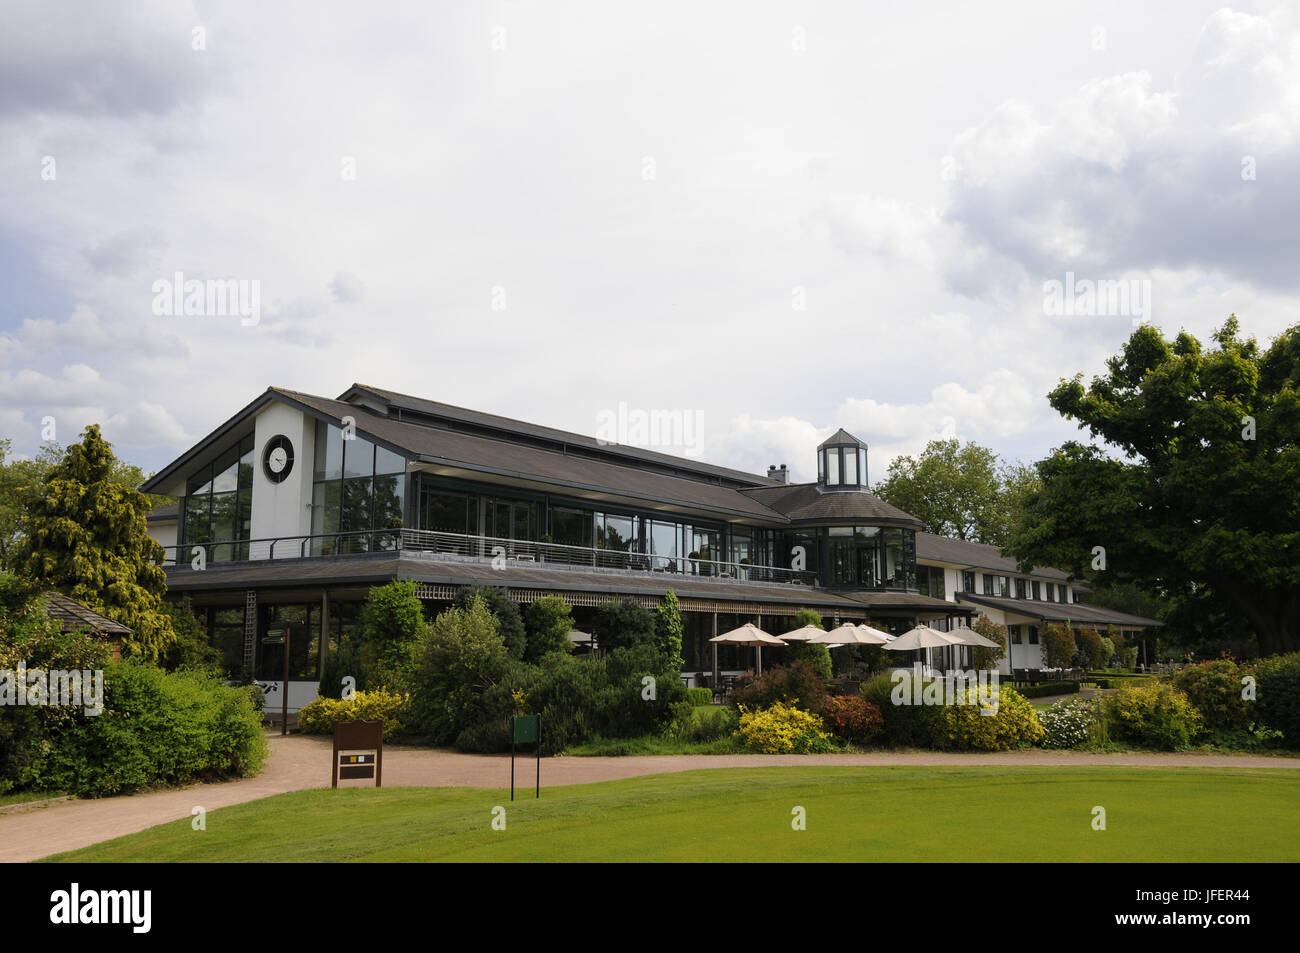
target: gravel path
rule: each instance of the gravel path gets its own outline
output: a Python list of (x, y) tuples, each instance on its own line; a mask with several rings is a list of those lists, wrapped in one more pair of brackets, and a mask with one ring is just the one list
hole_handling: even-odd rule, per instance
[[(28, 861), (142, 830), (178, 818), (188, 818), (196, 805), (210, 810), (294, 790), (328, 787), (331, 740), (323, 737), (269, 735), (271, 755), (261, 775), (254, 778), (123, 797), (55, 802), (44, 807), (0, 813), (0, 862)], [(1082, 765), (1300, 768), (1300, 758), (1217, 754), (1092, 754), (1027, 750), (994, 754), (914, 752), (796, 756), (733, 755), (698, 756), (561, 757), (543, 760), (542, 781), (547, 787), (708, 768), (829, 765), (842, 766), (1071, 766)], [(509, 785), (509, 755), (469, 755), (447, 750), (391, 746), (384, 748), (384, 786), (459, 786), (505, 788)], [(527, 787), (534, 768), (526, 757), (517, 770), (517, 784)], [(366, 786), (365, 782), (345, 782), (343, 786)]]

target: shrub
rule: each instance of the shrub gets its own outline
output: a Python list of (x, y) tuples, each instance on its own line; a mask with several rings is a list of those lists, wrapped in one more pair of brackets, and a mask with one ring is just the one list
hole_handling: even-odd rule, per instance
[(602, 651), (631, 647), (641, 642), (654, 642), (656, 634), (655, 616), (634, 599), (627, 598), (620, 600), (603, 603), (596, 609), (596, 630), (597, 644)]
[[(887, 744), (897, 747), (929, 747), (933, 744), (942, 706), (910, 704), (911, 695), (904, 692), (894, 673), (885, 672), (871, 679), (862, 685), (860, 695), (879, 709), (884, 720), (883, 739)], [(934, 679), (922, 679), (922, 692), (934, 683)], [(912, 669), (907, 675), (914, 677)]]
[(1071, 629), (1060, 623), (1054, 623), (1045, 627), (1042, 636), (1042, 644), (1046, 667), (1068, 667), (1072, 664), (1077, 648), (1074, 634)]
[(1230, 732), (1248, 729), (1252, 719), (1249, 704), (1242, 697), (1242, 673), (1237, 663), (1228, 658), (1189, 666), (1175, 673), (1173, 680), (1174, 687), (1185, 693), (1202, 718), (1205, 732)]
[(1090, 701), (1082, 699), (1070, 699), (1056, 702), (1045, 710), (1038, 712), (1038, 719), (1045, 733), (1040, 743), (1045, 749), (1070, 749), (1079, 747), (1089, 740), (1093, 724), (1099, 719), (1097, 709)]
[(731, 694), (730, 704), (737, 707), (743, 704), (751, 709), (765, 708), (777, 701), (788, 703), (814, 713), (818, 711), (825, 696), (825, 682), (808, 660), (803, 659), (784, 666), (774, 667), (752, 681), (734, 689)]
[(510, 657), (498, 628), (497, 619), (482, 598), (475, 597), (467, 610), (452, 606), (437, 617), (415, 675), (411, 704), (411, 726), (428, 736), (437, 744), (451, 743), (464, 729), (483, 720), (484, 713), (483, 696), (508, 670)]
[(691, 687), (687, 689), (687, 697), (691, 704), (698, 707), (712, 705), (713, 694), (712, 690), (706, 687)]
[(458, 592), (454, 604), (458, 609), (469, 610), (476, 598), (480, 599), (495, 618), (498, 631), (509, 656), (515, 659), (523, 658), (527, 644), (526, 630), (518, 604), (511, 600), (506, 590), (487, 586), (468, 586)]
[(409, 696), (389, 692), (384, 689), (357, 692), (349, 699), (318, 698), (299, 711), (299, 729), (305, 734), (332, 734), (336, 723), (354, 721), (383, 721), (383, 736), (386, 741), (403, 730), (402, 719), (405, 715), (409, 702)]
[(820, 717), (815, 714), (778, 701), (764, 709), (752, 711), (742, 705), (739, 709), (739, 725), (737, 736), (748, 749), (768, 754), (821, 752), (834, 750), (834, 744)]
[(829, 680), (832, 676), (832, 658), (829, 648), (823, 644), (811, 644), (804, 642), (791, 642), (785, 649), (785, 661), (787, 665), (800, 661), (805, 661), (811, 665), (816, 674), (824, 680)]
[(1252, 669), (1256, 680), (1256, 704), (1258, 720), (1269, 728), (1282, 732), (1284, 744), (1290, 748), (1300, 748), (1300, 652), (1259, 660)]
[(1056, 695), (1078, 693), (1080, 686), (1078, 681), (1065, 681), (1061, 682), (1051, 682), (1019, 686), (1015, 689), (1026, 698), (1036, 698)]
[(695, 742), (709, 742), (731, 736), (737, 730), (739, 723), (737, 713), (729, 707), (718, 707), (716, 708), (696, 708), (694, 725), (687, 740)]
[(568, 634), (574, 628), (571, 607), (559, 596), (544, 596), (531, 603), (524, 612), (526, 637), (526, 645), (523, 657), (528, 662), (535, 662), (550, 652), (569, 653), (573, 647)]
[(208, 643), (206, 630), (192, 610), (190, 598), (187, 594), (180, 605), (164, 604), (161, 611), (170, 618), (177, 639), (161, 652), (160, 663), (166, 670), (194, 669), (223, 675), (223, 660), (221, 652)]
[(1102, 637), (1095, 628), (1085, 628), (1080, 630), (1078, 637), (1078, 649), (1084, 657), (1086, 666), (1098, 668), (1103, 667), (1105, 654)]
[(358, 691), (369, 688), (361, 662), (360, 650), (353, 639), (345, 636), (340, 641), (337, 648), (331, 650), (328, 654), (322, 669), (322, 675), (318, 688), (319, 697), (341, 698), (344, 677), (351, 677), (354, 681), (351, 688)]
[(679, 671), (683, 667), (682, 648), (684, 628), (679, 601), (674, 591), (669, 588), (655, 615), (655, 643), (668, 668)]
[(1007, 627), (996, 623), (982, 614), (971, 626), (973, 631), (997, 643), (997, 648), (978, 646), (973, 647), (972, 652), (973, 667), (977, 670), (990, 670), (995, 668), (998, 661), (1005, 657), (1007, 642)]
[(396, 581), (370, 590), (361, 612), (361, 636), (357, 654), (351, 660), (364, 670), (366, 689), (385, 688), (400, 693), (411, 691), (418, 659), (428, 635), (428, 626), (423, 617), (423, 604), (415, 594), (415, 583), (410, 581)]
[(98, 716), (72, 714), (46, 738), (46, 755), (29, 781), (34, 789), (67, 791), (82, 797), (108, 796), (148, 787), (257, 774), (268, 751), (260, 715), (254, 710), (248, 691), (223, 685), (210, 674), (189, 670), (168, 673), (148, 663), (129, 661), (104, 668), (104, 712)]
[(879, 708), (860, 695), (852, 696), (826, 696), (821, 707), (821, 714), (826, 724), (838, 737), (856, 744), (868, 743), (879, 735), (883, 727), (883, 717)]
[(1109, 636), (1101, 636), (1101, 660), (1098, 667), (1103, 668), (1107, 667), (1115, 656), (1116, 652), (1116, 647), (1114, 642)]
[(1014, 689), (1000, 685), (997, 690), (997, 708), (994, 714), (987, 714), (988, 709), (983, 707), (978, 686), (967, 686), (957, 700), (962, 703), (942, 706), (935, 734), (936, 745), (943, 748), (991, 751), (1008, 750), (1037, 743), (1044, 737), (1044, 731), (1032, 706), (1024, 696)]
[(1201, 729), (1202, 719), (1186, 695), (1166, 683), (1156, 682), (1145, 685), (1127, 685), (1103, 700), (1103, 709), (1111, 735), (1120, 739), (1164, 750), (1184, 750), (1190, 747), (1191, 740)]

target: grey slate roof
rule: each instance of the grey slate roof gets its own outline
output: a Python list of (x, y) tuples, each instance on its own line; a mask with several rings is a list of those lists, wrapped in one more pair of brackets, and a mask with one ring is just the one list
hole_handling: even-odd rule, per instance
[(985, 606), (1050, 622), (1070, 621), (1076, 624), (1095, 625), (1114, 624), (1118, 626), (1143, 627), (1164, 626), (1160, 621), (1103, 608), (1077, 603), (1064, 604), (990, 596), (962, 592), (956, 594), (959, 601)]
[(922, 525), (915, 517), (883, 501), (866, 491), (844, 490), (821, 490), (815, 482), (748, 489), (738, 491), (795, 522), (806, 522), (837, 520), (843, 522), (890, 522), (918, 528)]
[(45, 615), (58, 622), (65, 633), (84, 628), (97, 634), (113, 636), (128, 636), (133, 631), (126, 625), (106, 617), (63, 594), (56, 591), (50, 591), (43, 594)]
[[(995, 570), (1001, 574), (1014, 575), (1021, 574), (1014, 559), (1004, 556), (998, 548), (990, 545), (948, 538), (918, 531), (916, 541), (917, 559), (956, 564), (966, 567)], [(1045, 579), (1064, 581), (1070, 578), (1068, 574), (1057, 569), (1046, 567), (1039, 567), (1026, 574)]]
[(151, 510), (146, 516), (146, 521), (162, 521), (175, 520), (179, 519), (180, 504), (177, 502), (158, 506)]
[(841, 427), (832, 435), (820, 444), (817, 449), (829, 446), (836, 445), (852, 444), (865, 448), (869, 447), (867, 443), (850, 434)]
[(688, 509), (705, 510), (734, 519), (750, 518), (777, 524), (786, 522), (784, 516), (735, 489), (703, 481), (624, 466), (501, 440), (404, 422), (367, 412), (355, 405), (287, 390), (275, 390), (286, 399), (337, 422), (349, 414), (355, 419), (358, 431), (422, 461), (547, 484), (558, 488), (594, 492)]
[(624, 457), (631, 461), (643, 461), (709, 476), (719, 477), (751, 485), (765, 485), (778, 482), (768, 477), (634, 446), (604, 444), (593, 437), (426, 399), (364, 384), (355, 383), (338, 399), (342, 402), (355, 395), (373, 395), (390, 407), (409, 410), (450, 421), (469, 425), (477, 429), (495, 430), (505, 434), (517, 434), (557, 443), (565, 447), (586, 449)]

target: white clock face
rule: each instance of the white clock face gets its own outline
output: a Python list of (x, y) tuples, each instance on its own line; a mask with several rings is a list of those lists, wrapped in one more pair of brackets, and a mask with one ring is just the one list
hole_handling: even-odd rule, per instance
[(268, 459), (268, 465), (272, 471), (277, 474), (281, 473), (286, 467), (288, 460), (286, 452), (283, 448), (278, 447), (273, 449)]

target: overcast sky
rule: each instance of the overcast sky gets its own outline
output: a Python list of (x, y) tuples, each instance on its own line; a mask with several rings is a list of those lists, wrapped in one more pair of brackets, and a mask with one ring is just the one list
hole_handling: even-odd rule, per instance
[[(1133, 314), (1057, 315), (1045, 306), (1045, 281), (1122, 280), (1150, 290), (1150, 318), (1170, 334), (1182, 327), (1203, 338), (1232, 311), (1261, 342), (1300, 320), (1300, 20), (1293, 6), (1199, 3), (656, 2), (178, 3), (59, 4), (4, 1), (0, 25), (0, 433), (25, 454), (39, 446), (42, 418), (53, 416), (62, 444), (96, 421), (123, 457), (149, 470), (161, 467), (271, 385), (335, 397), (355, 381), (595, 435), (602, 411), (663, 409), (702, 415), (702, 459), (758, 471), (784, 461), (798, 480), (815, 478), (813, 447), (840, 426), (870, 443), (873, 481), (892, 458), (949, 432), (1028, 463), (1077, 433), (1044, 398), (1060, 377), (1098, 373), (1132, 330)], [(258, 281), (260, 317), (157, 315), (154, 282), (184, 278)]]

